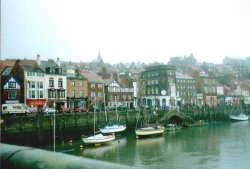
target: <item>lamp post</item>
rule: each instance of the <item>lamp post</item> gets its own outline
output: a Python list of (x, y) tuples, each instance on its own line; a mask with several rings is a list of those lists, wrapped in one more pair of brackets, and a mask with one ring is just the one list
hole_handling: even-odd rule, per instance
[[(55, 112), (54, 110), (53, 116), (53, 149), (55, 153)], [(53, 106), (55, 110), (55, 102), (54, 100), (53, 105)]]

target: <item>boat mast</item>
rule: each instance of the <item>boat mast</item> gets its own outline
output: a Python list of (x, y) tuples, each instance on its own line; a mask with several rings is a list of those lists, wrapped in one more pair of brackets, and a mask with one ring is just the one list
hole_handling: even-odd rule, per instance
[(103, 85), (103, 97), (104, 105), (105, 119), (107, 123), (107, 117), (106, 108), (106, 104), (105, 95), (105, 91), (104, 86), (105, 88), (105, 82)]
[[(95, 135), (95, 118), (96, 110), (94, 108), (94, 137)], [(95, 107), (96, 105), (96, 98), (95, 100)]]
[(116, 95), (115, 97), (115, 106), (116, 110), (114, 111), (116, 111), (117, 121), (118, 123), (118, 117), (117, 108)]

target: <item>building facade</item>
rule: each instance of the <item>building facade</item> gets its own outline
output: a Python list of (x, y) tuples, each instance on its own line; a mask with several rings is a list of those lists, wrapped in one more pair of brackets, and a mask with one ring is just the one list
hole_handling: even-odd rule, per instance
[(190, 105), (196, 105), (197, 103), (197, 95), (196, 84), (195, 79), (194, 79), (191, 77), (178, 72), (176, 72), (176, 82), (177, 98), (177, 102), (178, 106), (189, 104)]
[(197, 84), (197, 93), (202, 93), (203, 95), (203, 105), (207, 105), (212, 106), (216, 105), (218, 103), (217, 98), (218, 100), (217, 93), (217, 83), (216, 78), (212, 77), (210, 77), (206, 74), (200, 74), (200, 76), (197, 80), (196, 82)]
[(120, 106), (130, 108), (134, 107), (133, 106), (133, 86), (129, 85), (130, 84), (126, 85), (119, 84), (121, 83), (116, 80), (111, 80), (107, 82), (106, 81), (106, 86), (107, 90), (105, 90), (106, 98), (107, 102), (107, 106)]
[(176, 100), (177, 99), (176, 94), (176, 71), (174, 66), (164, 65), (159, 65), (155, 66), (147, 67), (143, 72), (142, 70), (140, 78), (139, 95), (141, 101), (139, 101), (142, 107), (163, 108), (167, 107), (168, 108), (174, 108), (178, 105), (176, 105)]
[(61, 67), (60, 66), (60, 61), (58, 57), (57, 62), (53, 61), (55, 60), (42, 61), (41, 62), (40, 57), (38, 54), (36, 62), (39, 66), (44, 72), (44, 85), (45, 91), (46, 105), (44, 106), (51, 107), (55, 107), (57, 110), (62, 107), (66, 107), (66, 102), (67, 86), (67, 82), (66, 73), (63, 72)]
[(86, 78), (85, 78), (80, 74), (78, 70), (68, 69), (67, 72), (67, 107), (71, 109), (75, 108), (76, 107), (84, 108), (88, 107), (87, 100), (88, 102), (88, 84)]

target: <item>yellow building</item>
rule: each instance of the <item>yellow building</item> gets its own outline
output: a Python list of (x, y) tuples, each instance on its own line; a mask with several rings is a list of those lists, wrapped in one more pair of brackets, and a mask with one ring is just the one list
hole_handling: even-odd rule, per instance
[(88, 97), (88, 84), (87, 79), (83, 76), (82, 76), (78, 70), (67, 70), (67, 107), (71, 109), (78, 107), (83, 108), (89, 107), (88, 106), (88, 101), (87, 103)]

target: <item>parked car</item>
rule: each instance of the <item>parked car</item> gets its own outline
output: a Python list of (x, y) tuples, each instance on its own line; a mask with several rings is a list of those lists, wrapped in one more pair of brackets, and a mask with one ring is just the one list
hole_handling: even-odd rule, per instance
[(89, 110), (90, 109), (86, 108), (75, 107), (73, 110), (73, 112), (88, 112)]
[(56, 113), (56, 109), (53, 107), (45, 107), (43, 110), (44, 113), (49, 114)]
[(70, 113), (71, 111), (71, 109), (69, 108), (61, 108), (57, 111), (60, 113), (67, 112), (65, 113)]

